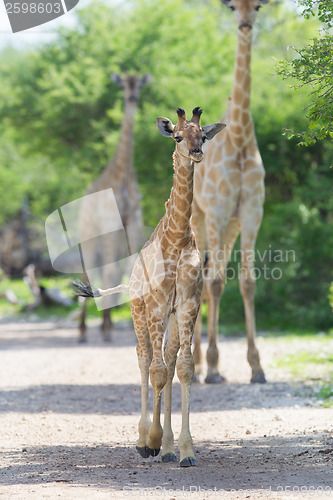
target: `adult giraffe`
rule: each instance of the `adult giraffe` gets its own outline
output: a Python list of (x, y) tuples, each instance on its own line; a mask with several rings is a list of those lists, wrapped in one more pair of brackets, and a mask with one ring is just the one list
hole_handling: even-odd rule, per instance
[[(124, 90), (125, 107), (119, 142), (114, 157), (96, 180), (87, 188), (86, 195), (100, 193), (97, 197), (86, 196), (80, 207), (79, 220), (79, 230), (81, 242), (85, 242), (83, 257), (87, 268), (99, 268), (102, 277), (102, 286), (106, 287), (113, 282), (120, 282), (124, 271), (118, 264), (127, 249), (127, 243), (120, 233), (114, 233), (114, 228), (118, 226), (114, 219), (120, 215), (124, 229), (131, 228), (131, 251), (134, 255), (138, 248), (141, 232), (143, 227), (141, 209), (141, 196), (133, 164), (133, 139), (134, 119), (141, 87), (150, 81), (150, 75), (144, 75), (140, 77), (136, 74), (127, 73), (125, 77), (115, 74), (111, 74), (111, 79)], [(110, 340), (111, 323), (110, 310), (117, 303), (106, 299), (103, 305), (103, 320), (101, 328), (105, 341)], [(80, 333), (79, 342), (86, 342), (86, 299), (82, 306), (79, 329)], [(97, 226), (101, 238), (94, 238)], [(112, 195), (109, 188), (113, 191)]]
[[(207, 369), (206, 383), (218, 383), (224, 380), (218, 369), (219, 352), (217, 347), (218, 331), (219, 304), (224, 288), (227, 265), (236, 239), (241, 233), (241, 247), (242, 261), (240, 277), (240, 289), (244, 304), (248, 345), (247, 358), (252, 370), (251, 382), (266, 383), (255, 341), (256, 334), (254, 298), (255, 294), (255, 278), (253, 274), (253, 258), (256, 239), (263, 215), (264, 189), (264, 168), (258, 147), (250, 107), (251, 74), (250, 67), (252, 35), (252, 28), (258, 9), (269, 0), (222, 0), (234, 13), (238, 29), (238, 37), (233, 87), (226, 114), (222, 119), (227, 125), (225, 133), (218, 136), (206, 146), (204, 162), (195, 170), (194, 193), (192, 223), (202, 260), (206, 260), (204, 286), (208, 312), (208, 332)], [(201, 315), (196, 323), (194, 346), (195, 371), (198, 381), (202, 378), (201, 326)]]

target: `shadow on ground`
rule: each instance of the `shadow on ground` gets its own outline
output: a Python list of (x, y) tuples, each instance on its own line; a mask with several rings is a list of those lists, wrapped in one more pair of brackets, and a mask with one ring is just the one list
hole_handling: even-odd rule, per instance
[(99, 348), (102, 346), (106, 348), (115, 348), (124, 347), (132, 345), (135, 346), (137, 342), (132, 324), (126, 322), (118, 324), (112, 333), (110, 342), (105, 342), (99, 325), (95, 325), (87, 327), (87, 342), (79, 344), (79, 331), (77, 326), (69, 326), (65, 323), (48, 321), (44, 321), (22, 322), (2, 320), (0, 323), (0, 350), (20, 350), (66, 348)]
[[(115, 489), (119, 490), (134, 489), (140, 497), (140, 491), (146, 488), (157, 491), (161, 489), (172, 490), (174, 485), (187, 490), (191, 488), (236, 490), (245, 489), (270, 489), (278, 492), (280, 487), (333, 487), (333, 479), (331, 473), (333, 450), (332, 438), (309, 434), (289, 437), (271, 437), (242, 441), (222, 441), (211, 444), (203, 442), (195, 447), (199, 466), (188, 469), (180, 469), (177, 463), (166, 464), (161, 462), (160, 456), (145, 460), (138, 456), (134, 447), (103, 445), (93, 446), (56, 446), (32, 448), (12, 452), (7, 455), (11, 465), (0, 470), (1, 484), (6, 485), (61, 483), (70, 483), (77, 486), (88, 485)], [(277, 479), (274, 484), (269, 483), (273, 473)], [(202, 484), (198, 484), (198, 477), (204, 478)]]
[[(10, 412), (27, 413), (39, 413), (47, 411), (64, 414), (83, 414), (128, 415), (139, 414), (141, 405), (141, 387), (135, 384), (75, 385), (56, 384), (35, 386), (25, 388), (11, 389), (0, 392), (0, 413)], [(294, 407), (295, 399), (286, 399), (285, 395), (290, 395), (292, 388), (286, 383), (276, 383), (261, 385), (227, 383), (220, 385), (201, 385), (193, 384), (191, 394), (191, 413), (197, 412), (202, 413), (216, 411), (250, 409), (260, 409)], [(181, 395), (180, 384), (175, 382), (173, 386), (173, 413), (181, 413)], [(151, 404), (153, 399), (152, 387), (149, 387)]]

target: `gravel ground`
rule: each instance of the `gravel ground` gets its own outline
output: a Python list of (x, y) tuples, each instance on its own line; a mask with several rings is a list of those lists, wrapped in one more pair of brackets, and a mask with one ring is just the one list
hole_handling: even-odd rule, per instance
[[(304, 349), (304, 341), (271, 340), (261, 336), (257, 341), (268, 381), (266, 385), (249, 385), (250, 371), (246, 361), (246, 343), (244, 339), (230, 338), (221, 341), (221, 364), (228, 383), (216, 386), (192, 385), (191, 426), (198, 466), (182, 470), (176, 463), (162, 464), (160, 456), (144, 460), (135, 452), (140, 406), (140, 379), (135, 350), (136, 341), (132, 328), (125, 325), (114, 332), (112, 343), (105, 345), (96, 326), (90, 326), (87, 345), (78, 345), (76, 327), (43, 321), (1, 321), (0, 330), (0, 498), (25, 500), (47, 498), (89, 499), (130, 498), (202, 499), (215, 498), (294, 498), (333, 497), (332, 459), (333, 455), (332, 421), (333, 410), (321, 408), (311, 400), (296, 396), (285, 371), (273, 367), (276, 357)], [(176, 378), (174, 387), (173, 426), (176, 438), (180, 432), (181, 416), (180, 387)]]

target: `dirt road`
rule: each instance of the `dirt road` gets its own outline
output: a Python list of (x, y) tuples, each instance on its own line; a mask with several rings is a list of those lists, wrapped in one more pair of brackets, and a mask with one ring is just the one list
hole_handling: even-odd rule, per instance
[[(181, 470), (177, 464), (163, 464), (160, 457), (144, 460), (135, 452), (140, 406), (140, 378), (136, 358), (134, 332), (129, 328), (118, 329), (114, 334), (112, 344), (104, 345), (96, 328), (90, 328), (88, 345), (78, 345), (76, 328), (62, 328), (52, 322), (0, 322), (0, 498), (25, 500), (46, 498), (85, 499), (134, 498), (198, 499), (219, 498), (333, 498), (332, 460), (333, 456), (333, 411), (316, 406), (311, 400), (296, 396), (288, 381), (286, 373), (273, 367), (273, 360), (281, 354), (302, 349), (302, 340), (293, 343), (259, 338), (261, 356), (269, 383), (263, 386), (249, 384), (250, 371), (246, 361), (246, 345), (243, 339), (229, 339), (222, 342), (222, 366), (229, 383), (217, 386), (194, 385), (192, 391), (191, 428), (199, 466)], [(177, 380), (174, 389), (174, 412), (173, 425), (176, 438), (180, 432), (181, 414), (180, 388)]]

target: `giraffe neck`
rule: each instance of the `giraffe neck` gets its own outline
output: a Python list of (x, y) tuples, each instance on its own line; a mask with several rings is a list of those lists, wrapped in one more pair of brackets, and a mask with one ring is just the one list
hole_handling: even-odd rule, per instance
[(230, 105), (230, 121), (234, 127), (244, 127), (250, 119), (250, 102), (251, 80), (251, 71), (250, 67), (251, 57), (252, 33), (252, 29), (238, 29), (238, 37), (235, 66), (233, 87)]
[(168, 243), (175, 247), (183, 247), (190, 239), (192, 235), (192, 231), (190, 221), (192, 212), (193, 190), (194, 163), (191, 159), (183, 157), (176, 150), (173, 155), (174, 172), (173, 185), (169, 199), (166, 204), (166, 211), (164, 227), (164, 235)]
[(136, 102), (127, 102), (125, 105), (124, 116), (121, 129), (119, 142), (116, 151), (113, 161), (111, 161), (107, 168), (107, 174), (111, 176), (111, 184), (120, 184), (133, 174), (133, 136), (134, 120), (136, 108)]

